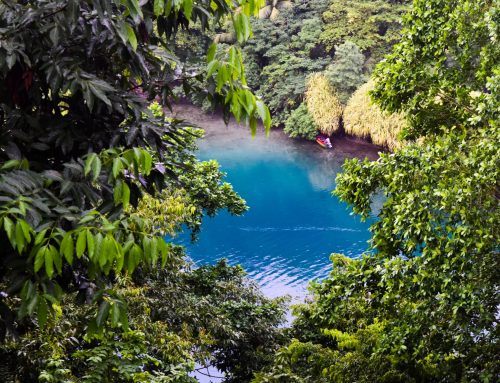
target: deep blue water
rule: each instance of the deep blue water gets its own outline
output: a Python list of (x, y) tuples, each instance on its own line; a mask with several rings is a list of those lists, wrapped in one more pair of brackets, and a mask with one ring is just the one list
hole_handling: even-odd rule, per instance
[(314, 279), (326, 277), (331, 267), (329, 257), (330, 253), (342, 253), (349, 256), (357, 256), (367, 250), (367, 242), (369, 238), (368, 223), (362, 223), (359, 218), (351, 215), (349, 207), (330, 194), (344, 158), (334, 150), (328, 152), (314, 144), (297, 143), (279, 136), (250, 138), (230, 137), (215, 135), (202, 140), (198, 156), (202, 159), (216, 159), (227, 174), (227, 179), (247, 202), (251, 209), (243, 216), (237, 217), (221, 211), (216, 217), (205, 219), (198, 241), (190, 244), (187, 233), (178, 239), (187, 247), (188, 254), (196, 264), (212, 264), (221, 258), (227, 258), (231, 264), (240, 264), (261, 286), (265, 294), (272, 297), (287, 294), (297, 297), (304, 296), (308, 282)]

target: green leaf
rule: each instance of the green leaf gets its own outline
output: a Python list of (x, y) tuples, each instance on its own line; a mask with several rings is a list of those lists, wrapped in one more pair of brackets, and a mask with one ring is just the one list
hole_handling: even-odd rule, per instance
[(133, 272), (139, 263), (142, 255), (142, 249), (136, 244), (134, 244), (129, 253), (128, 260), (127, 270), (129, 273), (133, 273)]
[(114, 257), (114, 247), (112, 243), (112, 238), (107, 235), (108, 236), (105, 236), (102, 242), (102, 246), (100, 255), (98, 259), (98, 263), (101, 268), (105, 266), (108, 261), (111, 263)]
[(71, 232), (66, 232), (61, 242), (60, 248), (61, 252), (66, 260), (70, 265), (73, 263), (74, 245), (74, 241)]
[(262, 120), (267, 131), (269, 131), (272, 122), (270, 113), (269, 108), (265, 105), (263, 101), (259, 100), (256, 101), (257, 112), (259, 116)]
[[(143, 248), (143, 254), (145, 258), (150, 260), (151, 258), (151, 239), (148, 237), (144, 237), (142, 242)], [(138, 260), (137, 258), (136, 265), (139, 263), (139, 258)]]
[(130, 43), (134, 51), (136, 51), (138, 45), (137, 38), (133, 29), (128, 23), (125, 23), (125, 27), (127, 35), (127, 39)]
[(47, 321), (48, 311), (48, 306), (46, 300), (43, 296), (39, 296), (38, 299), (37, 315), (38, 323), (39, 327), (43, 329), (44, 328)]
[(80, 230), (79, 235), (78, 233), (76, 248), (76, 253), (78, 258), (81, 258), (85, 250), (86, 246), (86, 230)]
[(26, 243), (25, 242), (24, 234), (21, 225), (19, 221), (16, 223), (15, 232), (15, 247), (17, 248), (18, 252), (18, 253), (22, 253)]
[(121, 199), (123, 206), (124, 209), (127, 209), (129, 205), (130, 199), (130, 190), (129, 186), (125, 183), (123, 183), (122, 190), (122, 194)]
[(122, 21), (118, 21), (116, 30), (123, 43), (126, 44), (128, 40), (127, 34), (126, 23)]
[(50, 250), (52, 258), (58, 274), (61, 274), (62, 272), (62, 258), (61, 254), (57, 251), (56, 247), (52, 246), (50, 246)]
[(211, 60), (207, 66), (207, 77), (209, 77), (219, 69), (220, 65), (219, 61), (215, 60)]
[(110, 307), (110, 303), (106, 300), (104, 300), (100, 305), (98, 311), (98, 313), (96, 319), (96, 324), (100, 329), (106, 320), (109, 314)]
[(31, 238), (32, 229), (30, 225), (25, 221), (21, 219), (18, 222), (18, 224), (20, 224), (25, 238), (27, 242), (30, 242)]
[(13, 159), (14, 160), (9, 160), (3, 163), (0, 169), (5, 170), (7, 170), (15, 168), (19, 168), (21, 161)]
[(129, 11), (131, 15), (134, 19), (141, 18), (143, 18), (143, 16), (141, 8), (138, 0), (122, 0), (122, 3), (124, 3)]
[(123, 191), (123, 187), (124, 183), (122, 181), (118, 181), (115, 185), (113, 192), (114, 201), (115, 205), (120, 205), (118, 204), (122, 203)]
[[(165, 6), (164, 0), (154, 0), (154, 15), (157, 16), (161, 16), (164, 11), (164, 4)], [(169, 1), (171, 0), (166, 0)]]
[(96, 157), (92, 164), (93, 180), (94, 181), (96, 181), (101, 173), (102, 165), (101, 159), (97, 156)]
[(191, 18), (193, 6), (193, 0), (183, 0), (183, 7), (184, 13), (187, 19), (190, 20)]
[(36, 294), (34, 294), (27, 304), (27, 311), (28, 315), (32, 315), (37, 307), (38, 299), (39, 296)]
[(9, 217), (6, 216), (3, 218), (4, 230), (7, 235), (7, 236), (11, 243), (13, 243), (14, 231), (14, 225), (12, 221)]
[(47, 248), (44, 253), (45, 257), (44, 256), (45, 266), (45, 270), (48, 277), (50, 278), (53, 276), (54, 272), (53, 254), (50, 249), (51, 248)]
[(250, 116), (249, 119), (249, 123), (252, 137), (255, 137), (256, 134), (257, 122), (256, 118), (254, 116)]
[(207, 63), (211, 63), (214, 60), (216, 52), (217, 46), (215, 43), (212, 43), (209, 47), (207, 51)]
[(86, 233), (87, 247), (87, 251), (90, 258), (92, 259), (94, 255), (95, 249), (95, 244), (94, 237), (91, 231), (89, 230), (88, 229)]
[(95, 153), (92, 153), (88, 155), (85, 162), (84, 171), (84, 175), (86, 176), (90, 173), (92, 165), (95, 160), (96, 156), (97, 157)]
[(236, 15), (235, 20), (233, 23), (233, 25), (237, 35), (238, 42), (242, 43), (250, 38), (251, 32), (250, 20), (248, 16), (241, 12)]
[(47, 229), (45, 229), (41, 231), (36, 235), (34, 245), (40, 245), (45, 239), (45, 234), (47, 233)]
[[(155, 266), (158, 260), (159, 251), (158, 248), (158, 242), (156, 238), (153, 238), (151, 242), (150, 252), (151, 254), (150, 255), (151, 263), (153, 267)], [(161, 237), (160, 240), (164, 241), (163, 237), (162, 239)]]
[(38, 272), (41, 268), (45, 261), (45, 254), (47, 246), (44, 246), (39, 248), (35, 256), (34, 269), (35, 272)]
[(80, 218), (79, 224), (85, 224), (94, 220), (96, 219), (95, 214), (89, 213), (91, 214), (86, 214), (81, 220)]
[(153, 158), (152, 159), (152, 155), (146, 151), (143, 151), (142, 165), (144, 174), (147, 175), (149, 175), (151, 171)]
[(166, 3), (164, 15), (168, 17), (169, 16), (172, 9), (172, 6), (174, 1), (170, 0), (167, 0)]
[(162, 237), (161, 240), (162, 241), (158, 241), (158, 245), (159, 251), (161, 255), (161, 264), (164, 268), (168, 260), (169, 250), (169, 246)]
[(121, 158), (115, 158), (113, 161), (112, 172), (113, 176), (115, 179), (119, 177), (118, 176), (123, 169), (123, 164), (121, 160)]
[(120, 318), (120, 309), (119, 304), (115, 302), (112, 306), (112, 312), (111, 316), (112, 326), (115, 327), (118, 325)]

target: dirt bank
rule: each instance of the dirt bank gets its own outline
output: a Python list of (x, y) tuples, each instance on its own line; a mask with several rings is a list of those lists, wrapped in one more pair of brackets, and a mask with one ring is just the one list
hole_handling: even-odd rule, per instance
[[(282, 145), (282, 150), (291, 147), (307, 151), (313, 151), (319, 153), (322, 157), (333, 155), (337, 157), (350, 158), (363, 158), (367, 157), (371, 160), (376, 160), (383, 148), (372, 144), (360, 139), (344, 136), (334, 137), (332, 141), (333, 146), (333, 150), (329, 150), (321, 149), (317, 143), (300, 139), (292, 139), (285, 135), (281, 129), (272, 129), (268, 138), (265, 135), (264, 128), (259, 125), (255, 141), (264, 143), (266, 139)], [(224, 123), (220, 113), (210, 114), (206, 114), (198, 107), (188, 104), (176, 104), (173, 109), (173, 113), (169, 113), (174, 117), (188, 121), (204, 129), (206, 138), (211, 140), (214, 139), (219, 140), (221, 145), (227, 146), (234, 145), (240, 140), (247, 140), (252, 138), (249, 129), (244, 126), (238, 124), (232, 119), (227, 126)]]

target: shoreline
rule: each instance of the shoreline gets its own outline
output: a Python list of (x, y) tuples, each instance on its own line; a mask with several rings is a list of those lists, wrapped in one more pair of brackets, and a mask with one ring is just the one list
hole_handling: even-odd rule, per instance
[(232, 117), (226, 126), (220, 112), (208, 114), (202, 111), (201, 108), (191, 104), (182, 102), (177, 104), (172, 105), (172, 112), (167, 111), (166, 115), (191, 123), (205, 130), (205, 139), (220, 139), (220, 144), (229, 146), (240, 140), (250, 139), (263, 140), (270, 139), (281, 144), (284, 148), (288, 147), (292, 147), (319, 155), (321, 157), (329, 157), (334, 153), (336, 157), (349, 158), (367, 158), (372, 161), (378, 160), (380, 152), (385, 152), (384, 148), (373, 144), (362, 139), (345, 135), (338, 135), (333, 137), (332, 141), (333, 149), (323, 149), (316, 142), (303, 139), (291, 138), (286, 135), (281, 128), (272, 128), (266, 138), (264, 127), (260, 123), (257, 127), (257, 132), (254, 138), (251, 135), (250, 130), (243, 125), (237, 123)]

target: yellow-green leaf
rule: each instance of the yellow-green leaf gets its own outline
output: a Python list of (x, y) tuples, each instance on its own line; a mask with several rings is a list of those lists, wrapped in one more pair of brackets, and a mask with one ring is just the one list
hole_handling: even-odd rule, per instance
[(134, 51), (137, 49), (138, 44), (136, 35), (132, 27), (127, 23), (126, 22), (125, 27), (127, 35), (127, 39), (131, 45)]
[(80, 258), (83, 254), (85, 250), (86, 246), (86, 232), (85, 230), (81, 230), (78, 235), (77, 239), (76, 250), (77, 257)]

